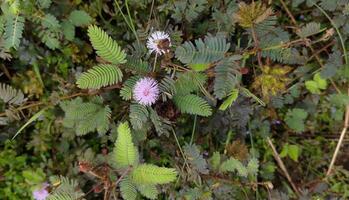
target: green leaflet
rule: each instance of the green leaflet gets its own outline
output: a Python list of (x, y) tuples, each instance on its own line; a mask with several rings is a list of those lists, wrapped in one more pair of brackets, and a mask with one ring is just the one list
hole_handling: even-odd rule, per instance
[(323, 90), (327, 88), (327, 83), (326, 79), (322, 79), (320, 73), (316, 73), (314, 76), (313, 80), (307, 81), (305, 83), (306, 88), (312, 93), (315, 94), (320, 94), (321, 92), (321, 90)]
[(120, 189), (121, 195), (125, 200), (135, 200), (137, 197), (137, 193), (136, 186), (130, 181), (128, 177), (126, 177), (121, 181), (119, 185)]
[(163, 184), (171, 182), (175, 180), (177, 175), (177, 172), (172, 168), (159, 167), (151, 164), (140, 164), (142, 165), (138, 165), (136, 168), (135, 167), (131, 174), (131, 179), (134, 183), (139, 184), (152, 184), (150, 185), (159, 184)]
[(240, 161), (233, 158), (229, 158), (229, 159), (223, 162), (220, 167), (220, 171), (223, 172), (237, 172), (239, 176), (246, 177), (248, 173), (248, 171), (244, 165), (243, 167), (243, 165)]
[(105, 64), (102, 64), (95, 66), (91, 69), (81, 75), (76, 82), (79, 88), (86, 89), (98, 89), (106, 86), (115, 84), (121, 81), (123, 76), (121, 70), (117, 67), (113, 65)]
[(157, 199), (158, 194), (159, 192), (156, 187), (155, 185), (137, 185), (137, 188), (138, 190), (141, 194), (149, 199)]
[(186, 64), (194, 70), (197, 71), (203, 71), (207, 69), (212, 63), (218, 61), (223, 58), (230, 47), (230, 43), (227, 43), (225, 38), (219, 35), (215, 36), (207, 35), (204, 40), (200, 39), (195, 40), (195, 45), (190, 42), (186, 42), (181, 46), (177, 47), (175, 54), (177, 59)]
[(121, 123), (118, 127), (117, 129), (118, 133), (118, 137), (115, 143), (115, 147), (113, 153), (113, 159), (117, 168), (125, 168), (129, 166), (136, 166), (138, 163), (139, 158), (137, 149), (133, 143), (132, 140), (131, 131), (127, 123)]
[(5, 30), (4, 34), (5, 44), (5, 48), (7, 49), (11, 49), (9, 48), (13, 47), (16, 49), (18, 48), (20, 43), (20, 39), (22, 38), (22, 34), (23, 32), (25, 19), (21, 16), (17, 15), (9, 15), (6, 17)]
[(15, 89), (9, 85), (4, 84), (0, 83), (0, 99), (6, 103), (11, 104), (19, 105), (23, 103), (27, 100), (24, 96), (23, 92), (20, 90)]
[(223, 102), (219, 108), (219, 110), (225, 111), (223, 110), (225, 110), (232, 105), (233, 102), (238, 98), (239, 92), (237, 89), (233, 89), (231, 93), (229, 95), (227, 99)]
[(69, 128), (75, 128), (77, 135), (84, 135), (90, 132), (96, 131), (100, 134), (104, 134), (108, 131), (109, 127), (109, 121), (111, 113), (109, 106), (104, 106), (102, 98), (97, 96), (93, 98), (90, 102), (83, 102), (81, 98), (79, 97), (69, 101), (65, 101), (60, 104), (61, 108), (65, 111), (65, 116), (63, 120), (63, 125)]
[(88, 29), (88, 35), (92, 44), (98, 55), (107, 61), (112, 63), (115, 64), (125, 63), (126, 61), (126, 55), (125, 53), (117, 43), (100, 28), (94, 25), (90, 25)]
[(89, 14), (82, 10), (75, 10), (70, 13), (69, 18), (70, 22), (75, 26), (85, 26), (90, 24), (92, 20), (92, 19), (89, 15)]
[(295, 109), (290, 110), (287, 112), (285, 120), (288, 126), (292, 129), (297, 132), (301, 132), (305, 130), (304, 120), (307, 118), (308, 114), (305, 110), (297, 108), (293, 108)]
[(181, 111), (181, 112), (191, 114), (196, 114), (202, 116), (209, 116), (212, 114), (212, 110), (208, 103), (202, 98), (196, 95), (192, 94), (189, 94), (185, 95), (176, 95), (173, 99), (176, 105)]

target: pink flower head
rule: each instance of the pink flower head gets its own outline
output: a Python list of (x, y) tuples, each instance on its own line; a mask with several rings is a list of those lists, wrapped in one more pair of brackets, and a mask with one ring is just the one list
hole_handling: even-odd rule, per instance
[(49, 196), (49, 192), (46, 189), (46, 187), (49, 185), (46, 183), (44, 183), (42, 187), (39, 189), (33, 191), (33, 196), (35, 200), (44, 200)]
[(149, 106), (156, 102), (157, 98), (158, 100), (159, 93), (160, 91), (159, 90), (157, 81), (152, 78), (146, 77), (147, 78), (142, 78), (139, 80), (137, 82), (134, 88), (133, 92), (134, 94), (134, 98), (138, 103), (142, 105)]

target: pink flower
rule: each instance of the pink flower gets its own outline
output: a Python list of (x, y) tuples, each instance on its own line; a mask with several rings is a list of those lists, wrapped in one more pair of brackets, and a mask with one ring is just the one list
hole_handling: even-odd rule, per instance
[(44, 200), (49, 196), (49, 192), (46, 189), (46, 187), (49, 185), (46, 183), (44, 183), (42, 187), (39, 189), (33, 191), (33, 196), (35, 200)]
[(152, 78), (147, 77), (139, 80), (137, 82), (135, 86), (133, 91), (134, 95), (134, 99), (140, 104), (142, 105), (149, 106), (156, 102), (157, 98), (158, 100), (159, 93), (160, 91), (159, 90), (157, 81)]

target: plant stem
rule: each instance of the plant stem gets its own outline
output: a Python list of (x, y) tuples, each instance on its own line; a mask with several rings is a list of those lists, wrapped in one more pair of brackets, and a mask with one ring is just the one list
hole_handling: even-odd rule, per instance
[(194, 136), (196, 127), (197, 119), (197, 115), (194, 116), (194, 121), (192, 131), (190, 142), (190, 146), (193, 142)]
[[(326, 176), (329, 176), (331, 173), (337, 157), (341, 146), (343, 142), (344, 138), (348, 128), (349, 122), (349, 105), (346, 106), (346, 111), (344, 123), (342, 131), (334, 153), (331, 160), (329, 167), (327, 171)], [(348, 90), (348, 95), (349, 93), (349, 88)]]
[(186, 157), (183, 151), (176, 135), (175, 131), (172, 129), (172, 132), (176, 141), (177, 145), (184, 160), (185, 165), (189, 168), (187, 169), (190, 169), (189, 164), (188, 165)]
[(274, 157), (277, 162), (277, 163), (281, 169), (284, 173), (284, 174), (291, 185), (291, 186), (298, 197), (300, 196), (300, 192), (299, 192), (297, 187), (296, 187), (289, 174), (286, 167), (285, 166), (277, 151), (270, 138), (268, 137), (267, 136), (267, 141), (272, 150), (273, 154)]

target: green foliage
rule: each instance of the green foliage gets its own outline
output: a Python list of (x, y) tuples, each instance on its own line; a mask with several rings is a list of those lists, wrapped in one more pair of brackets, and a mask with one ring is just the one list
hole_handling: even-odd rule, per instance
[(148, 62), (144, 61), (141, 59), (136, 58), (131, 56), (128, 56), (127, 59), (127, 63), (124, 65), (128, 68), (125, 69), (128, 69), (138, 74), (145, 74), (150, 72), (151, 71), (151, 67), (150, 67)]
[(134, 129), (138, 130), (142, 128), (143, 128), (143, 126), (148, 120), (149, 113), (146, 107), (142, 105), (138, 104), (131, 104), (130, 107), (130, 113), (129, 115), (131, 124), (133, 128)]
[(223, 58), (225, 54), (230, 48), (230, 43), (227, 43), (225, 37), (219, 35), (214, 37), (210, 35), (204, 38), (204, 40), (200, 39), (195, 40), (195, 45), (190, 42), (186, 42), (181, 46), (177, 47), (175, 54), (177, 59), (186, 64), (191, 68), (196, 71), (201, 71), (205, 70), (211, 66), (209, 65)]
[(214, 152), (211, 158), (210, 159), (210, 165), (212, 166), (213, 170), (218, 170), (219, 166), (221, 162), (221, 157), (219, 152)]
[(168, 99), (166, 98), (172, 99), (172, 98), (176, 93), (177, 92), (176, 85), (175, 86), (176, 82), (173, 79), (167, 76), (163, 78), (159, 84), (159, 89), (160, 89), (163, 101), (165, 101)]
[(132, 141), (131, 131), (127, 123), (121, 123), (118, 127), (117, 129), (118, 133), (118, 137), (115, 143), (115, 147), (113, 153), (113, 161), (114, 161), (117, 168), (125, 168), (131, 166), (137, 166), (139, 158), (137, 149), (134, 145)]
[(0, 83), (0, 99), (6, 103), (11, 104), (20, 105), (24, 103), (27, 99), (24, 96), (23, 92), (19, 90), (14, 89), (14, 88), (9, 85), (4, 84)]
[(305, 84), (306, 87), (311, 93), (316, 94), (320, 94), (321, 92), (321, 90), (323, 90), (327, 88), (327, 83), (326, 79), (321, 78), (321, 77), (320, 73), (316, 73), (318, 74), (315, 74), (313, 80), (306, 81)]
[(169, 7), (169, 9), (173, 11), (173, 14), (170, 16), (173, 18), (178, 22), (180, 22), (183, 20), (187, 20), (188, 22), (192, 22), (199, 17), (200, 13), (204, 11), (206, 3), (207, 5), (207, 0), (201, 0), (189, 1), (179, 0), (181, 1), (177, 1), (169, 3), (171, 5), (164, 4), (162, 7), (166, 8)]
[(20, 43), (20, 39), (22, 38), (22, 34), (24, 29), (24, 25), (25, 19), (21, 16), (17, 14), (18, 15), (7, 15), (6, 18), (5, 30), (4, 34), (5, 44), (5, 48), (9, 49), (9, 48), (13, 47), (16, 49), (18, 48)]
[(105, 64), (102, 64), (95, 66), (91, 69), (81, 75), (76, 82), (79, 88), (86, 89), (98, 89), (106, 86), (115, 84), (121, 81), (123, 76), (121, 70), (117, 67), (113, 65)]
[(131, 180), (138, 185), (139, 184), (148, 184), (152, 185), (161, 184), (165, 184), (173, 181), (176, 179), (177, 173), (174, 168), (170, 168), (160, 167), (150, 164), (141, 164), (136, 167), (133, 170), (131, 174)]
[(58, 187), (54, 189), (54, 191), (46, 198), (49, 200), (67, 200), (86, 199), (84, 198), (83, 198), (85, 194), (79, 189), (78, 188), (78, 183), (76, 180), (70, 179), (66, 177), (61, 176), (61, 177), (54, 178), (54, 180), (52, 180), (53, 184), (58, 184)]
[(207, 174), (209, 173), (208, 166), (206, 161), (200, 153), (200, 152), (197, 146), (193, 144), (193, 145), (186, 144), (183, 149), (184, 151), (184, 153), (190, 164), (196, 171), (202, 174)]
[(238, 70), (239, 64), (238, 66), (237, 60), (241, 59), (241, 57), (239, 56), (233, 56), (226, 59), (225, 59), (216, 65), (215, 70), (214, 91), (214, 95), (219, 99), (221, 99), (229, 95), (233, 89), (239, 82), (239, 74)]
[(301, 132), (305, 130), (304, 120), (307, 118), (308, 114), (305, 110), (299, 108), (295, 108), (293, 109), (288, 111), (286, 115), (285, 120), (288, 126), (292, 129), (297, 132)]
[(248, 173), (247, 169), (246, 168), (240, 161), (233, 158), (229, 158), (229, 159), (223, 162), (220, 167), (220, 171), (223, 172), (237, 172), (238, 175), (244, 177), (246, 177)]
[(100, 134), (104, 134), (108, 131), (109, 127), (109, 121), (111, 113), (109, 106), (104, 106), (102, 98), (98, 96), (94, 98), (89, 102), (85, 102), (79, 97), (69, 101), (65, 101), (60, 104), (61, 107), (65, 113), (65, 116), (63, 120), (63, 125), (69, 128), (74, 128), (77, 135), (84, 135), (90, 132), (96, 131)]
[(85, 11), (81, 10), (75, 10), (71, 12), (68, 19), (69, 19), (71, 23), (75, 26), (85, 26), (90, 24), (92, 20), (92, 19)]
[[(0, 199), (33, 199), (32, 192), (49, 182), (50, 199), (165, 199), (299, 199), (346, 199), (349, 193), (348, 181), (349, 173), (346, 168), (345, 149), (341, 149), (331, 174), (323, 181), (324, 173), (334, 150), (336, 143), (329, 143), (328, 133), (336, 133), (341, 130), (349, 98), (347, 94), (349, 71), (345, 46), (349, 37), (349, 6), (347, 0), (320, 0), (268, 1), (230, 1), (185, 0), (167, 1), (138, 0), (99, 1), (5, 0), (0, 3), (0, 74), (0, 194)], [(151, 105), (143, 106), (132, 97), (137, 80), (150, 76), (158, 83), (159, 95)], [(286, 178), (278, 178), (281, 172), (270, 147), (265, 141), (267, 135), (279, 149), (284, 163), (301, 194), (298, 198)], [(149, 35), (162, 30), (171, 37), (167, 40), (154, 40), (154, 47), (167, 49), (165, 54), (156, 54), (149, 49)], [(21, 133), (10, 144), (5, 141), (17, 132)], [(305, 137), (290, 132), (307, 132)], [(67, 177), (52, 178), (57, 174), (63, 174)]]
[(182, 95), (177, 95), (173, 98), (174, 102), (176, 105), (183, 113), (194, 114), (202, 116), (209, 116), (212, 114), (212, 110), (208, 103), (205, 100), (198, 96), (193, 94), (187, 94), (189, 95), (180, 96)]
[(28, 155), (24, 154), (19, 155), (15, 147), (15, 141), (6, 141), (3, 148), (0, 152), (0, 168), (2, 171), (2, 176), (4, 179), (4, 181), (0, 181), (0, 196), (8, 198), (9, 200), (26, 199), (30, 198), (31, 194), (31, 189), (29, 184), (25, 182), (26, 178), (22, 172), (25, 171), (29, 172), (34, 170), (32, 170), (29, 165), (34, 163), (29, 163)]
[(201, 88), (205, 83), (207, 79), (206, 75), (201, 73), (195, 72), (187, 72), (185, 73), (180, 73), (182, 74), (178, 75), (178, 78), (175, 83), (176, 93), (178, 95), (183, 95), (188, 94), (192, 92), (196, 92), (200, 90)]
[(291, 145), (287, 143), (287, 144), (284, 145), (280, 154), (280, 157), (284, 157), (288, 156), (293, 160), (296, 162), (298, 162), (299, 154), (300, 156), (300, 147), (297, 145)]
[(124, 82), (122, 87), (120, 91), (120, 96), (121, 96), (123, 100), (131, 100), (132, 98), (132, 91), (136, 83), (139, 79), (141, 77), (137, 76), (133, 76), (131, 77)]
[(116, 64), (125, 63), (126, 61), (126, 55), (125, 53), (117, 43), (100, 28), (94, 25), (90, 25), (88, 29), (88, 35), (93, 46), (99, 56), (105, 60), (112, 63), (112, 64)]
[(140, 193), (144, 196), (149, 199), (157, 199), (159, 191), (158, 193), (158, 191), (155, 185), (137, 185), (137, 188)]
[(219, 108), (219, 110), (225, 111), (223, 110), (225, 110), (232, 105), (233, 102), (238, 98), (239, 92), (237, 89), (233, 89), (231, 93), (229, 94), (227, 99), (223, 102)]
[(121, 181), (119, 186), (120, 188), (121, 196), (126, 200), (135, 200), (137, 197), (137, 193), (136, 186), (130, 181), (128, 177), (126, 177)]
[(302, 38), (306, 38), (310, 36), (314, 35), (320, 32), (321, 31), (320, 26), (320, 24), (318, 23), (312, 22), (305, 25), (305, 26), (301, 28), (297, 34)]
[(167, 136), (168, 136), (172, 128), (169, 121), (168, 120), (161, 117), (156, 113), (156, 111), (151, 108), (149, 108), (149, 117), (155, 128), (155, 129), (159, 136), (162, 136), (160, 135), (165, 134)]

